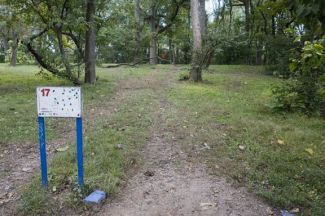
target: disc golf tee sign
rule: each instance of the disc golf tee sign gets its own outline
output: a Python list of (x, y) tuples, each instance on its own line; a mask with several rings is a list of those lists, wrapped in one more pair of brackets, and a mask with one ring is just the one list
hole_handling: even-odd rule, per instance
[(81, 187), (84, 183), (83, 178), (83, 153), (82, 130), (82, 96), (80, 87), (37, 87), (36, 91), (37, 99), (37, 108), (38, 118), (39, 132), (40, 154), (41, 165), (42, 185), (46, 188), (48, 183), (47, 176), (46, 148), (45, 129), (45, 117), (77, 118), (76, 119), (77, 151), (78, 182)]
[(37, 87), (37, 108), (39, 117), (74, 117), (76, 118), (81, 117), (82, 108), (81, 101), (81, 91), (80, 87)]

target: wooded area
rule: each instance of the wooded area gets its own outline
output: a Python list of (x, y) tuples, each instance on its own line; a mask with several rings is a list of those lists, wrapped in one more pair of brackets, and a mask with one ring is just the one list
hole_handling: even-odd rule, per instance
[(277, 100), (276, 109), (288, 111), (301, 110), (309, 114), (319, 111), (324, 112), (324, 69), (324, 19), (325, 3), (321, 0), (308, 1), (304, 0), (215, 0), (209, 3), (209, 15), (205, 9), (205, 1), (173, 0), (169, 1), (161, 0), (157, 1), (145, 0), (114, 0), (86, 1), (70, 0), (48, 1), (14, 1), (6, 0), (1, 3), (1, 11), (0, 62), (8, 61), (13, 67), (17, 64), (35, 63), (55, 75), (69, 79), (79, 85), (83, 76), (86, 83), (95, 83), (96, 79), (95, 64), (111, 63), (135, 65), (147, 62), (151, 64), (193, 64), (188, 77), (195, 81), (202, 81), (201, 71), (211, 64), (236, 64), (265, 65), (269, 73), (286, 80), (286, 85), (273, 89)]
[[(0, 0), (0, 215), (213, 215), (284, 215), (325, 215), (325, 123), (325, 0)], [(71, 118), (46, 118), (48, 146), (43, 156), (48, 154), (48, 186), (41, 187), (39, 167), (38, 128), (35, 120), (40, 114), (35, 109), (35, 89), (40, 86), (67, 87), (78, 86), (78, 121), (84, 124), (83, 130), (79, 125), (79, 153), (84, 152), (84, 184), (78, 184), (79, 173), (76, 165), (75, 124)], [(104, 203), (93, 208), (83, 202), (86, 196), (100, 188), (108, 197)], [(80, 147), (81, 133), (84, 138), (84, 150)]]

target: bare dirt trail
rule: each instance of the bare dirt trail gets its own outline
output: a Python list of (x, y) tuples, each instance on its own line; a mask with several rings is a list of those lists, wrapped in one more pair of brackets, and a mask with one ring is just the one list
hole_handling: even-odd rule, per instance
[[(39, 171), (39, 152), (38, 143), (27, 142), (23, 144), (13, 144), (6, 148), (0, 156), (1, 167), (0, 168), (2, 173), (6, 173), (0, 177), (0, 216), (2, 213), (5, 215), (13, 214), (14, 208), (12, 207), (19, 198), (20, 200), (20, 187), (32, 177), (35, 173)], [(74, 136), (73, 132), (70, 126), (66, 126), (68, 127), (63, 131), (63, 135), (59, 138), (52, 140), (47, 141), (47, 155), (49, 161), (57, 150), (55, 150), (59, 148), (68, 144), (68, 143)]]
[[(176, 77), (172, 71), (157, 71), (146, 78), (146, 83), (156, 95), (160, 105), (160, 109), (156, 111), (155, 117), (151, 130), (151, 137), (143, 151), (142, 157), (144, 161), (143, 165), (134, 176), (130, 178), (126, 186), (114, 200), (107, 200), (105, 205), (97, 215), (118, 216), (151, 216), (168, 215), (172, 216), (203, 215), (228, 215), (257, 216), (269, 215), (271, 208), (253, 195), (248, 193), (244, 188), (235, 188), (224, 178), (209, 175), (204, 164), (193, 162), (182, 150), (181, 146), (176, 140), (171, 142), (165, 138), (174, 132), (163, 126), (165, 120), (166, 113), (173, 112), (174, 106), (166, 100), (166, 90), (172, 86)], [(159, 81), (159, 73), (164, 73), (164, 78)], [(130, 88), (134, 88), (139, 87), (135, 85)]]

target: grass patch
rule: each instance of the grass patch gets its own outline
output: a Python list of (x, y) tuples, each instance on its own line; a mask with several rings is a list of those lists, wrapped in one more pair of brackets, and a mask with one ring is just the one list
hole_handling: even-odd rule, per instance
[[(97, 68), (98, 82), (94, 85), (82, 85), (84, 104), (84, 121), (94, 121), (88, 127), (85, 123), (84, 144), (84, 164), (86, 191), (81, 194), (76, 184), (77, 178), (75, 144), (74, 137), (67, 137), (68, 150), (64, 152), (58, 152), (48, 165), (49, 190), (43, 190), (40, 186), (40, 175), (35, 176), (29, 184), (22, 188), (22, 198), (19, 204), (19, 210), (26, 215), (64, 214), (66, 206), (79, 207), (83, 196), (93, 189), (100, 188), (112, 196), (117, 190), (118, 186), (124, 183), (127, 169), (140, 162), (137, 158), (138, 152), (146, 141), (151, 120), (150, 110), (155, 108), (151, 93), (148, 89), (138, 89), (125, 99), (116, 99), (117, 101), (122, 100), (117, 110), (109, 110), (105, 111), (107, 102), (112, 94), (116, 90), (118, 82), (123, 79), (139, 79), (151, 71), (150, 66), (143, 66), (139, 68), (122, 68), (111, 69)], [(0, 133), (1, 138), (0, 148), (5, 148), (12, 143), (18, 144), (26, 142), (37, 142), (36, 101), (36, 86), (68, 86), (72, 83), (50, 76), (49, 80), (35, 75), (39, 69), (35, 66), (24, 66), (10, 67), (0, 63), (0, 89), (5, 91), (0, 91), (0, 100), (2, 104), (0, 110), (0, 120), (3, 127)], [(62, 119), (46, 118), (47, 139), (53, 139), (73, 129), (75, 122), (71, 119)], [(91, 115), (91, 119), (87, 119), (93, 109), (102, 110), (95, 115)], [(116, 144), (121, 144), (123, 149), (116, 148)]]
[[(146, 141), (153, 116), (149, 114), (158, 106), (152, 103), (152, 94), (147, 90), (141, 90), (126, 101), (116, 114), (109, 118), (97, 119), (95, 127), (89, 129), (85, 135), (84, 152), (84, 161), (86, 192), (80, 194), (76, 185), (77, 179), (75, 144), (71, 143), (68, 152), (58, 153), (49, 165), (49, 191), (45, 192), (40, 187), (34, 187), (35, 184), (39, 184), (40, 178), (35, 178), (31, 186), (28, 186), (23, 194), (21, 209), (26, 215), (44, 213), (50, 213), (56, 209), (56, 206), (50, 204), (58, 201), (53, 198), (63, 199), (67, 202), (66, 206), (72, 207), (76, 212), (86, 207), (82, 205), (82, 198), (94, 189), (100, 189), (106, 191), (111, 198), (118, 190), (119, 186), (123, 185), (126, 179), (126, 170), (141, 162), (138, 158), (139, 152)], [(35, 205), (34, 198), (30, 198), (30, 192), (32, 188), (44, 195), (35, 198), (40, 203), (45, 202), (44, 199), (47, 199), (47, 208), (41, 205)], [(122, 145), (122, 149), (117, 148), (118, 143)], [(61, 210), (55, 210), (60, 213)]]
[[(131, 68), (127, 67), (110, 69), (102, 68), (97, 68), (98, 82), (94, 85), (83, 85), (82, 89), (84, 100), (84, 120), (86, 124), (90, 120), (89, 127), (85, 124), (84, 142), (85, 178), (86, 190), (82, 194), (76, 185), (77, 179), (75, 143), (74, 137), (67, 139), (68, 150), (64, 152), (58, 152), (48, 166), (49, 190), (44, 190), (39, 186), (40, 182), (39, 173), (34, 177), (31, 182), (23, 188), (21, 201), (18, 205), (19, 210), (26, 215), (58, 214), (58, 211), (64, 214), (64, 207), (80, 207), (82, 197), (92, 190), (98, 188), (106, 191), (111, 197), (124, 182), (126, 178), (125, 174), (128, 168), (140, 162), (137, 158), (138, 152), (146, 141), (151, 120), (150, 109), (155, 107), (152, 101), (152, 93), (147, 89), (139, 89), (132, 91), (128, 97), (124, 99), (115, 98), (120, 104), (114, 112), (106, 112), (107, 101), (116, 89), (119, 81), (125, 79), (139, 79), (151, 71), (150, 66), (143, 66), (139, 68)], [(5, 148), (12, 143), (37, 142), (36, 103), (35, 90), (37, 86), (70, 86), (69, 82), (49, 75), (47, 79), (35, 75), (39, 69), (35, 66), (26, 66), (10, 67), (0, 63), (0, 100), (3, 105), (0, 110), (0, 121), (5, 127), (0, 132), (0, 136), (5, 137), (1, 141), (1, 147)], [(62, 119), (46, 118), (47, 139), (54, 139), (61, 133), (65, 133), (74, 128), (74, 121), (70, 119)], [(116, 148), (117, 144), (121, 144), (123, 149)], [(58, 201), (63, 208), (58, 210)]]
[[(37, 142), (37, 130), (36, 95), (36, 86), (72, 86), (70, 82), (49, 75), (47, 80), (37, 74), (40, 70), (37, 66), (31, 65), (21, 65), (14, 67), (9, 66), (6, 64), (0, 64), (0, 125), (2, 126), (0, 132), (0, 148), (5, 147), (12, 143), (27, 142)], [(112, 93), (117, 85), (117, 81), (129, 77), (141, 77), (149, 72), (150, 68), (145, 66), (141, 68), (112, 69), (98, 68), (97, 73), (99, 79), (96, 85), (83, 85), (82, 88), (84, 99), (84, 105), (86, 109), (93, 103), (97, 103), (105, 96)], [(55, 119), (47, 119), (47, 138), (52, 139), (56, 137), (61, 133), (60, 128), (66, 128), (68, 122)]]
[[(238, 183), (248, 185), (256, 192), (278, 207), (287, 208), (300, 207), (306, 215), (321, 215), (325, 210), (325, 203), (320, 201), (325, 200), (325, 149), (324, 120), (316, 118), (309, 118), (296, 114), (281, 115), (272, 113), (268, 106), (272, 99), (271, 90), (271, 85), (277, 83), (277, 79), (262, 75), (264, 68), (248, 66), (212, 66), (203, 78), (208, 82), (203, 84), (181, 83), (170, 91), (169, 98), (180, 109), (179, 118), (182, 118), (187, 130), (182, 132), (179, 128), (178, 134), (183, 133), (185, 147), (190, 151), (193, 151), (193, 146), (189, 146), (188, 143), (200, 144), (207, 143), (212, 146), (212, 150), (205, 154), (213, 171), (218, 174), (223, 173), (233, 178)], [(313, 149), (313, 154), (308, 153), (305, 149)], [(279, 140), (284, 142), (283, 146), (279, 144)], [(244, 146), (244, 150), (240, 150), (239, 146)]]

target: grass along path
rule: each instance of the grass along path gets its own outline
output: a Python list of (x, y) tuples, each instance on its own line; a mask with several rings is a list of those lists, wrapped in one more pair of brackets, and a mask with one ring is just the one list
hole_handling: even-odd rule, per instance
[[(204, 74), (205, 83), (199, 84), (184, 82), (177, 82), (177, 70), (185, 70), (185, 67), (172, 67), (168, 65), (159, 65), (154, 69), (148, 66), (135, 69), (119, 68), (113, 70), (101, 69), (99, 74), (100, 78), (97, 86), (84, 86), (86, 109), (85, 124), (85, 177), (88, 188), (100, 188), (109, 193), (108, 203), (98, 214), (107, 215), (124, 209), (126, 213), (134, 208), (139, 215), (144, 214), (144, 209), (149, 209), (152, 214), (159, 212), (174, 214), (183, 213), (196, 215), (203, 214), (229, 214), (238, 212), (253, 216), (252, 209), (263, 216), (272, 210), (253, 195), (248, 193), (244, 187), (266, 199), (273, 207), (290, 209), (297, 208), (302, 215), (321, 215), (324, 211), (325, 188), (324, 155), (324, 120), (313, 118), (307, 118), (298, 114), (279, 115), (271, 112), (268, 105), (271, 101), (270, 86), (279, 82), (275, 78), (261, 74), (263, 68), (246, 66), (212, 66), (209, 73)], [(24, 214), (48, 214), (52, 215), (94, 213), (82, 205), (80, 195), (75, 184), (76, 176), (74, 142), (69, 141), (69, 150), (57, 153), (50, 164), (50, 190), (46, 192), (39, 188), (39, 177), (35, 177), (25, 190), (19, 205)], [(25, 100), (32, 100), (37, 82), (34, 75), (30, 79), (33, 84), (22, 83), (22, 90), (16, 85), (18, 94), (1, 94), (0, 101), (7, 101), (6, 106), (0, 106), (1, 122), (17, 121), (5, 128), (5, 135), (16, 126), (21, 124), (18, 117), (34, 115), (34, 103), (16, 111), (9, 108)], [(20, 139), (10, 135), (8, 141), (1, 144), (0, 149), (5, 150), (10, 146), (18, 147), (31, 141), (24, 142), (20, 140), (33, 140), (30, 135), (22, 133)], [(47, 123), (55, 131), (50, 137), (54, 142), (61, 133), (64, 139), (68, 134), (68, 123), (64, 123), (62, 128), (55, 121)], [(6, 76), (20, 76), (22, 81), (24, 76), (18, 69), (15, 73), (8, 74), (1, 72)], [(7, 83), (0, 80), (0, 89), (6, 89)], [(24, 85), (30, 89), (25, 96)], [(5, 115), (9, 112), (19, 112), (14, 115)], [(234, 188), (229, 182), (236, 183)], [(6, 172), (1, 172), (2, 176), (6, 176)], [(30, 129), (37, 122), (32, 122)], [(35, 156), (39, 151), (35, 148)]]
[(238, 186), (245, 185), (252, 191), (258, 194), (274, 206), (281, 209), (298, 210), (300, 215), (323, 215), (325, 211), (325, 132), (325, 121), (316, 117), (310, 118), (300, 114), (279, 114), (273, 113), (269, 106), (272, 102), (271, 86), (280, 82), (275, 77), (262, 75), (263, 67), (234, 66), (210, 66), (210, 72), (204, 74), (204, 78), (208, 83), (196, 84), (184, 82), (180, 83), (171, 90), (168, 97), (177, 107), (177, 120), (172, 121), (170, 125), (175, 125), (174, 130), (187, 152), (197, 157), (196, 151), (206, 145), (211, 149), (205, 151), (201, 156), (204, 160), (208, 162), (209, 170), (216, 175), (229, 176)]
[[(178, 116), (179, 111), (176, 106), (168, 101), (167, 96), (168, 90), (176, 84), (175, 79), (175, 68), (166, 70), (158, 70), (146, 77), (146, 81), (150, 87), (153, 97), (153, 103), (160, 106), (154, 110), (153, 115), (154, 117), (150, 129), (150, 136), (141, 155), (143, 159), (143, 164), (129, 180), (127, 185), (111, 203), (111, 201), (100, 211), (98, 215), (110, 215), (114, 216), (123, 215), (143, 216), (160, 215), (237, 215), (237, 214), (250, 216), (257, 215), (266, 215), (270, 208), (256, 197), (249, 193), (243, 188), (235, 188), (224, 178), (209, 175), (204, 163), (198, 158), (192, 158), (192, 154), (183, 151), (183, 147), (177, 136), (174, 123), (181, 120)], [(143, 83), (140, 82), (130, 88), (142, 88)]]
[[(54, 200), (50, 196), (57, 194), (62, 190), (62, 186), (72, 190), (75, 179), (76, 172), (75, 165), (75, 146), (74, 121), (61, 119), (46, 119), (47, 133), (47, 152), (50, 158), (55, 154), (54, 160), (49, 163), (49, 175), (50, 191), (54, 188), (59, 188), (53, 194), (45, 193), (39, 186), (40, 182), (37, 174), (30, 186), (24, 187), (25, 182), (36, 172), (39, 173), (39, 166), (38, 145), (36, 141), (37, 133), (36, 129), (37, 125), (36, 120), (35, 103), (26, 103), (35, 99), (35, 89), (37, 85), (70, 85), (57, 79), (46, 80), (34, 75), (37, 70), (36, 66), (27, 66), (28, 70), (24, 72), (21, 71), (23, 67), (12, 68), (4, 65), (0, 65), (0, 73), (3, 75), (0, 80), (0, 88), (5, 89), (9, 89), (7, 93), (1, 91), (0, 100), (5, 101), (0, 109), (0, 118), (4, 123), (3, 133), (8, 134), (8, 136), (3, 136), (2, 142), (0, 148), (2, 152), (0, 160), (2, 165), (1, 168), (0, 185), (1, 194), (0, 201), (0, 214), (5, 215), (16, 213), (17, 203), (17, 199), (21, 198), (20, 207), (27, 214), (40, 214), (45, 211), (57, 210), (57, 206), (52, 206), (54, 209), (48, 208)], [(104, 116), (116, 115), (119, 109), (117, 101), (123, 101), (123, 95), (112, 95), (117, 87), (117, 83), (127, 78), (136, 79), (150, 72), (149, 67), (145, 67), (140, 70), (136, 69), (125, 69), (122, 74), (119, 70), (113, 70), (99, 69), (99, 75), (101, 79), (95, 86), (83, 85), (84, 102), (85, 100), (84, 124), (85, 134), (99, 133), (101, 130), (103, 138), (103, 124), (102, 120)], [(10, 131), (15, 131), (18, 125), (22, 125), (23, 120), (22, 131), (32, 129), (27, 133), (18, 133), (20, 136), (11, 136)], [(64, 146), (70, 148), (65, 152), (60, 152), (56, 153), (58, 148)], [(92, 144), (97, 145), (102, 140), (91, 140)], [(85, 144), (87, 145), (89, 137), (85, 136)], [(13, 112), (9, 107), (14, 107), (15, 113), (7, 114)], [(25, 103), (25, 106), (20, 108), (19, 103)], [(66, 185), (67, 179), (70, 181), (70, 185)], [(16, 85), (10, 83), (15, 79)], [(116, 139), (117, 134), (111, 137)], [(27, 117), (27, 119), (21, 118), (21, 116)], [(100, 139), (100, 136), (95, 136)]]

